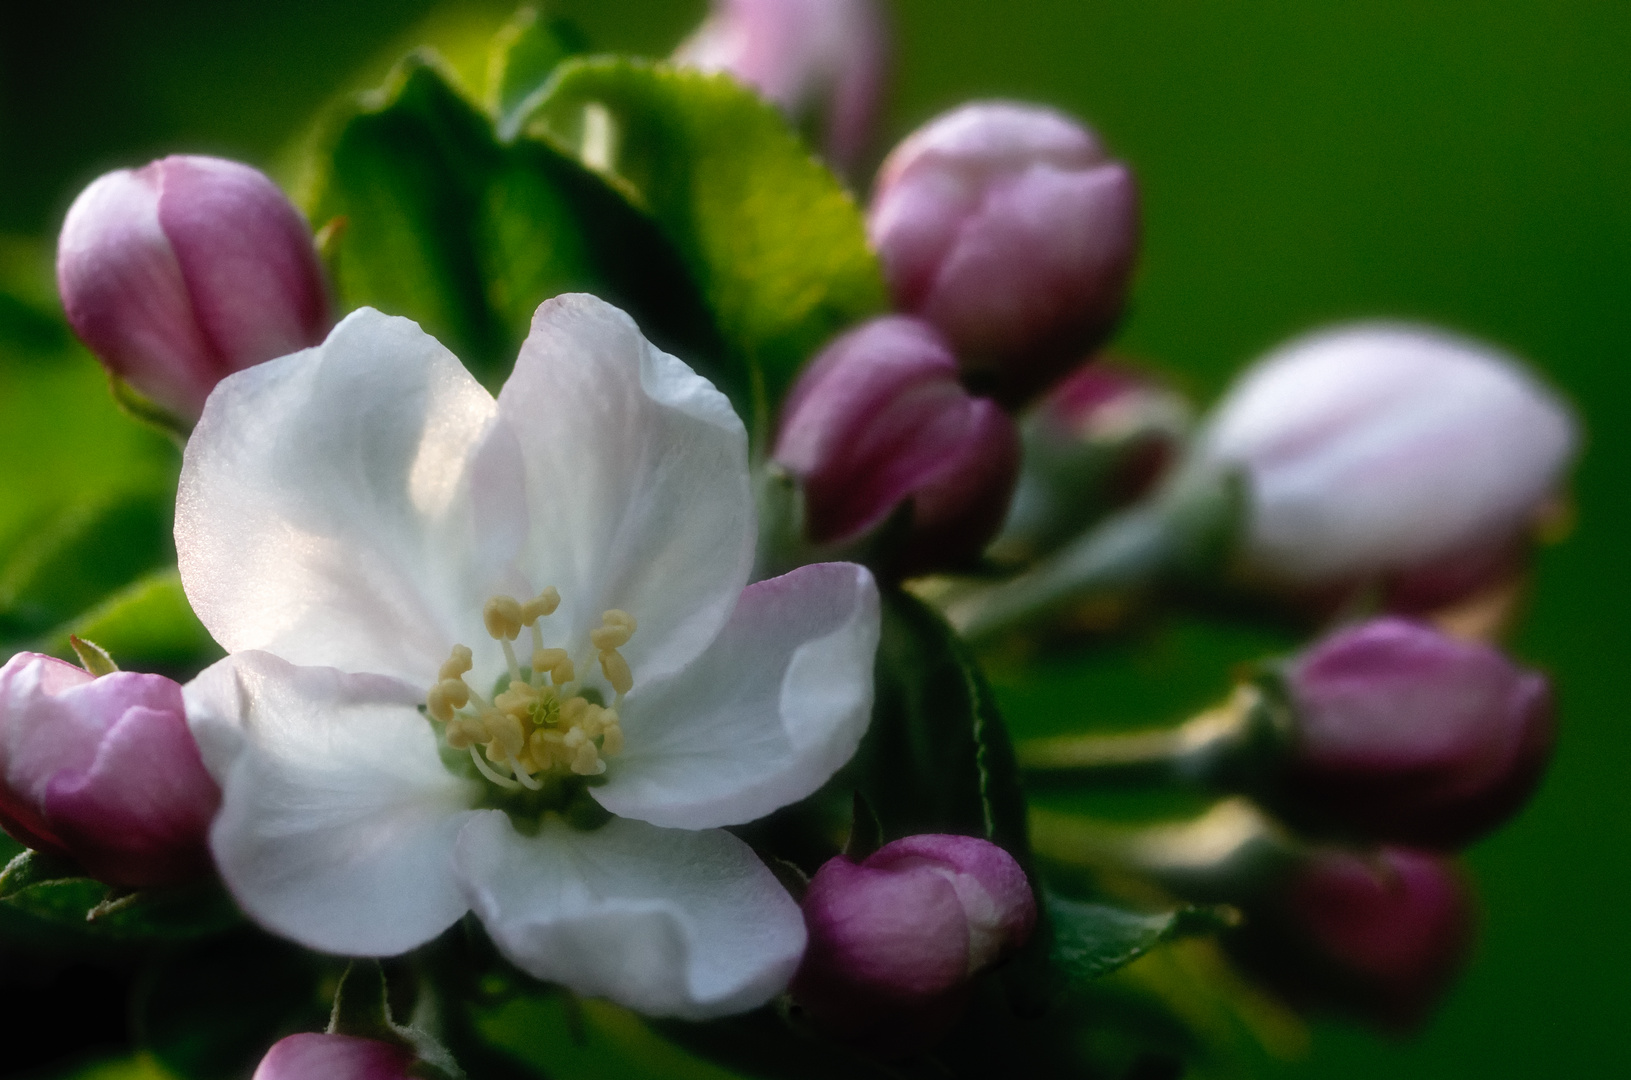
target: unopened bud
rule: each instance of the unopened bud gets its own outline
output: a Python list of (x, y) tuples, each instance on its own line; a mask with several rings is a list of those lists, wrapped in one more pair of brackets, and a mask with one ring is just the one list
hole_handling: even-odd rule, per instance
[(970, 978), (1023, 945), (1034, 927), (1037, 909), (1029, 882), (1015, 860), (999, 847), (977, 838), (922, 834), (888, 844), (858, 864), (842, 856), (828, 861), (812, 878), (803, 906), (810, 944), (791, 988), (796, 1001), (830, 1033), (892, 1054), (916, 1048), (935, 1040), (961, 1014)]
[(1244, 470), (1249, 504), (1244, 540), (1247, 561), (1262, 575), (1298, 586), (1331, 585), (1484, 554), (1521, 535), (1559, 485), (1576, 446), (1575, 424), (1567, 408), (1517, 362), (1487, 347), (1430, 329), (1390, 324), (1367, 324), (1322, 332), (1287, 345), (1252, 367), (1220, 404), (1199, 440), (1199, 461)]
[(935, 330), (918, 320), (896, 316), (876, 319), (837, 339), (811, 364), (789, 396), (774, 459), (803, 483), (808, 538), (817, 543), (843, 543), (857, 538), (882, 524), (901, 503), (911, 500), (911, 525), (902, 564), (914, 571), (955, 565), (976, 557), (1001, 523), (1018, 469), (1018, 434), (1010, 418), (992, 401), (970, 396), (958, 382), (956, 363)]
[(897, 307), (933, 322), (948, 338), (965, 367), (1007, 404), (1018, 403), (1046, 387), (1107, 338), (1122, 312), (1138, 245), (1138, 201), (1135, 181), (1127, 166), (1110, 159), (1093, 133), (1064, 114), (1042, 107), (1006, 102), (983, 102), (962, 106), (914, 132), (891, 153), (881, 170), (868, 215), (869, 236), (880, 257)]
[(415, 1054), (405, 1046), (372, 1039), (340, 1034), (302, 1033), (285, 1037), (273, 1045), (261, 1061), (251, 1080), (408, 1080), (415, 1062)]
[(227, 374), (320, 343), (331, 324), (329, 301), (309, 226), (274, 183), (258, 170), (236, 162), (201, 156), (170, 156), (135, 170), (119, 170), (100, 177), (82, 192), (68, 211), (59, 240), (57, 278), (67, 318), (77, 334), (113, 373), (143, 395), (183, 420), (196, 420), (212, 387)]
[(1249, 913), (1243, 929), (1233, 942), (1233, 951), (1252, 971), (1293, 1003), (1308, 1008), (1335, 1008), (1388, 1028), (1407, 1030), (1420, 1025), (1463, 964), (1472, 938), (1472, 901), (1463, 877), (1449, 860), (1425, 852), (1390, 847), (1360, 854), (1323, 850), (1311, 856), (1272, 899)]
[(1381, 840), (1433, 846), (1455, 846), (1471, 840), (1500, 824), (1529, 797), (1550, 758), (1555, 724), (1551, 692), (1545, 676), (1520, 668), (1493, 646), (1453, 638), (1427, 625), (1387, 616), (1339, 631), (1312, 646), (1284, 670), (1284, 685), (1295, 720), (1285, 793), (1292, 806), (1346, 829)]
[(106, 883), (133, 888), (181, 882), (209, 874), (206, 832), (220, 801), (220, 791), (207, 772), (186, 722), (180, 685), (161, 676), (119, 671), (99, 677), (51, 657), (19, 652), (0, 671), (0, 825), (29, 847), (67, 856)]
[(823, 134), (827, 156), (841, 170), (853, 165), (870, 143), (882, 97), (888, 61), (888, 34), (875, 0), (714, 0), (710, 15), (673, 55), (675, 63), (709, 72), (726, 72), (752, 87), (798, 122), (813, 118)]
[(1020, 478), (1002, 531), (989, 554), (999, 562), (1022, 563), (1035, 559), (1087, 528), (1103, 515), (1146, 495), (1180, 453), (1193, 418), (1189, 405), (1179, 393), (1130, 368), (1113, 363), (1085, 363), (1054, 388), (1025, 416), (1020, 428), (1024, 455)]

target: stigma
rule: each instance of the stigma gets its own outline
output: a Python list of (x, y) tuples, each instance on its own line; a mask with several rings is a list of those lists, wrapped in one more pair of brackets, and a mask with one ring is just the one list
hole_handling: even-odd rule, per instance
[[(478, 771), (502, 788), (539, 790), (548, 776), (595, 776), (606, 771), (606, 759), (621, 752), (623, 741), (618, 710), (633, 684), (632, 671), (620, 651), (636, 631), (636, 619), (626, 612), (615, 608), (602, 614), (602, 625), (588, 632), (588, 649), (578, 655), (585, 664), (596, 662), (615, 696), (610, 707), (587, 697), (573, 655), (564, 648), (544, 648), (541, 622), (559, 607), (560, 595), (553, 586), (524, 602), (503, 594), (489, 599), (482, 610), (486, 632), (503, 649), (508, 675), (488, 701), (465, 680), (475, 664), (471, 648), (456, 644), (426, 696), (426, 713), (442, 725), (449, 747), (468, 751)], [(524, 671), (514, 643), (528, 630), (531, 648), (530, 663)]]

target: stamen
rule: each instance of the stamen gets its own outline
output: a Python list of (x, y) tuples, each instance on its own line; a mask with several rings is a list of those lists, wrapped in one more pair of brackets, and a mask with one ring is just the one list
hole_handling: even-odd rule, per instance
[(456, 644), (453, 648), (449, 659), (443, 663), (439, 671), (438, 680), (446, 680), (459, 679), (473, 668), (473, 654), (470, 648), (461, 644)]
[(521, 606), (521, 618), (524, 625), (533, 626), (538, 619), (552, 615), (560, 603), (560, 596), (557, 589), (552, 586), (546, 588), (531, 600)]
[(602, 671), (606, 678), (620, 698), (632, 688), (633, 682), (632, 673), (624, 657), (615, 650), (606, 650), (599, 653), (599, 660)]
[(486, 778), (503, 788), (510, 790), (520, 790), (522, 786), (519, 782), (511, 778), (502, 776), (492, 769), (483, 759), (473, 744), (469, 748), (471, 757), (477, 768)]
[(521, 670), (514, 649), (510, 641), (501, 639), (500, 643), (505, 656), (509, 674), (512, 681), (521, 681)]

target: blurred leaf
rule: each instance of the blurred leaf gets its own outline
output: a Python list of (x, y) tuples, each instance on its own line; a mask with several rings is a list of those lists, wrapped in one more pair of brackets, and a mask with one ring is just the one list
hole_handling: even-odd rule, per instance
[(489, 111), (494, 115), (499, 136), (506, 141), (515, 139), (522, 124), (541, 98), (546, 83), (558, 65), (571, 56), (588, 51), (588, 42), (571, 22), (543, 13), (535, 5), (522, 8), (493, 41), (487, 88)]
[(552, 1080), (740, 1080), (738, 1075), (697, 1057), (657, 1033), (648, 1022), (632, 1012), (605, 1001), (576, 999), (564, 992), (537, 992), (512, 996), (499, 1005), (478, 1012), (478, 1031), (492, 1046), (547, 1073)]
[(128, 669), (163, 669), (179, 677), (189, 675), (224, 655), (191, 608), (182, 589), (177, 569), (172, 566), (138, 579), (38, 641), (35, 649), (55, 655), (69, 655), (69, 635), (95, 640)]
[(150, 1055), (136, 1054), (131, 1056), (99, 1061), (76, 1068), (66, 1073), (49, 1075), (60, 1076), (62, 1080), (179, 1080), (174, 1074), (165, 1070)]
[(918, 833), (954, 833), (986, 838), (1011, 851), (1023, 863), (1028, 862), (1024, 799), (1019, 789), (1012, 748), (988, 686), (960, 641), (937, 614), (909, 594), (892, 589), (884, 594), (883, 631), (876, 665), (876, 702), (872, 721), (855, 759), (840, 776), (862, 793), (876, 815), (886, 841)]
[(1173, 909), (1148, 914), (1109, 904), (1076, 901), (1050, 892), (1044, 895), (1053, 930), (1052, 953), (1055, 964), (1073, 983), (1092, 981), (1134, 961), (1162, 943), (1186, 934), (1215, 929), (1219, 924), (1214, 915), (1201, 909)]
[(11, 860), (0, 883), (0, 938), (17, 943), (36, 945), (58, 943), (73, 946), (95, 943), (135, 943), (184, 940), (218, 934), (242, 920), (235, 906), (216, 881), (127, 892), (85, 877), (63, 875), (65, 868), (55, 858), (27, 851)]
[(338, 977), (337, 964), (247, 927), (229, 937), (179, 951), (154, 966), (138, 990), (135, 1013), (138, 1041), (163, 1068), (186, 1080), (247, 1080), (261, 1056), (277, 1038), (299, 1031), (323, 1031), (328, 1018), (328, 1001)]
[(650, 338), (719, 381), (709, 359), (720, 352), (708, 316), (677, 257), (659, 233), (595, 177), (558, 151), (530, 139), (500, 146), (489, 119), (453, 89), (430, 54), (414, 54), (399, 65), (384, 89), (367, 95), (335, 124), (309, 207), (314, 221), (346, 220), (333, 243), (338, 288), (345, 308), (367, 305), (414, 319), (457, 354), (490, 389), (507, 376), (539, 302), (564, 292), (589, 291), (629, 311)]
[(610, 180), (633, 205), (650, 214), (683, 257), (736, 358), (754, 375), (755, 422), (764, 426), (801, 365), (835, 333), (886, 308), (886, 296), (879, 266), (867, 243), (861, 213), (838, 179), (808, 151), (775, 108), (729, 77), (704, 75), (629, 59), (595, 58), (564, 62), (525, 130), (549, 139)]

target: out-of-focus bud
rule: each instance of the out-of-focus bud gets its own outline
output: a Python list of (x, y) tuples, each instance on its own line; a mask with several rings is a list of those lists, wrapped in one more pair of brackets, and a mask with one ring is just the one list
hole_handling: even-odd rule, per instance
[(841, 170), (853, 166), (871, 139), (883, 95), (889, 48), (885, 23), (874, 0), (713, 0), (711, 14), (674, 54), (675, 63), (707, 71), (723, 71), (752, 86), (796, 121), (814, 118), (823, 133), (827, 157)]
[(1424, 1021), (1464, 962), (1473, 934), (1472, 902), (1465, 881), (1453, 864), (1440, 856), (1390, 846), (1362, 855), (1333, 851), (1319, 851), (1291, 876), (1274, 899), (1249, 915), (1233, 949), (1249, 968), (1298, 1005), (1341, 1009), (1388, 1028), (1407, 1031)]
[(99, 677), (47, 656), (20, 652), (0, 670), (0, 826), (30, 847), (69, 856), (101, 881), (136, 888), (184, 881), (209, 873), (206, 833), (220, 799), (219, 789), (206, 772), (184, 717), (180, 685), (162, 676), (119, 671)]
[(1485, 346), (1426, 328), (1378, 323), (1339, 328), (1294, 341), (1257, 363), (1222, 401), (1199, 439), (1198, 460), (1207, 465), (1242, 468), (1249, 488), (1244, 552), (1253, 568), (1264, 576), (1298, 587), (1334, 585), (1426, 566), (1442, 569), (1464, 559), (1482, 563), (1523, 534), (1560, 483), (1578, 440), (1569, 410), (1517, 362)]
[(321, 342), (332, 321), (325, 283), (308, 224), (269, 178), (247, 165), (203, 156), (169, 156), (136, 170), (118, 170), (100, 177), (82, 192), (68, 211), (58, 245), (57, 278), (67, 317), (76, 333), (116, 376), (166, 410), (187, 421), (195, 420), (215, 383), (229, 373)]
[(957, 381), (957, 364), (939, 336), (927, 323), (893, 315), (874, 320), (838, 338), (812, 362), (787, 399), (774, 459), (803, 483), (808, 539), (820, 544), (849, 542), (878, 527), (906, 499), (912, 502), (911, 529), (899, 562), (911, 572), (955, 565), (976, 557), (1001, 523), (1018, 472), (1019, 438), (1012, 420), (992, 401), (970, 396)]
[(919, 835), (889, 843), (858, 864), (842, 856), (825, 863), (811, 881), (803, 906), (810, 944), (792, 987), (794, 998), (822, 1027), (838, 1037), (863, 1043), (885, 1054), (904, 1053), (930, 1044), (954, 1024), (964, 1007), (971, 977), (1018, 949), (1028, 939), (1036, 920), (1035, 898), (1024, 873), (1008, 853), (984, 840), (951, 835)]
[(408, 1080), (416, 1056), (406, 1047), (372, 1039), (340, 1034), (302, 1033), (285, 1037), (273, 1045), (257, 1067), (252, 1080)]
[(1020, 427), (1023, 449), (1021, 475), (1002, 531), (988, 553), (998, 562), (1020, 564), (1045, 554), (1107, 513), (1145, 495), (1179, 455), (1193, 419), (1188, 402), (1175, 391), (1130, 368), (1099, 361), (1084, 365), (1054, 388), (1025, 418)]
[(1550, 757), (1555, 729), (1552, 695), (1545, 676), (1520, 668), (1490, 645), (1456, 639), (1426, 625), (1392, 616), (1345, 628), (1320, 641), (1286, 666), (1282, 680), (1295, 721), (1285, 783), (1290, 804), (1377, 839), (1432, 846), (1453, 846), (1472, 840), (1504, 821), (1532, 793)]
[(1004, 101), (963, 105), (914, 132), (893, 151), (881, 169), (868, 216), (869, 235), (881, 259), (897, 307), (933, 322), (947, 336), (965, 368), (1003, 402), (1014, 405), (1043, 389), (1107, 338), (1122, 312), (1138, 245), (1138, 201), (1135, 180), (1126, 165), (1110, 159), (1092, 132), (1056, 110)]

